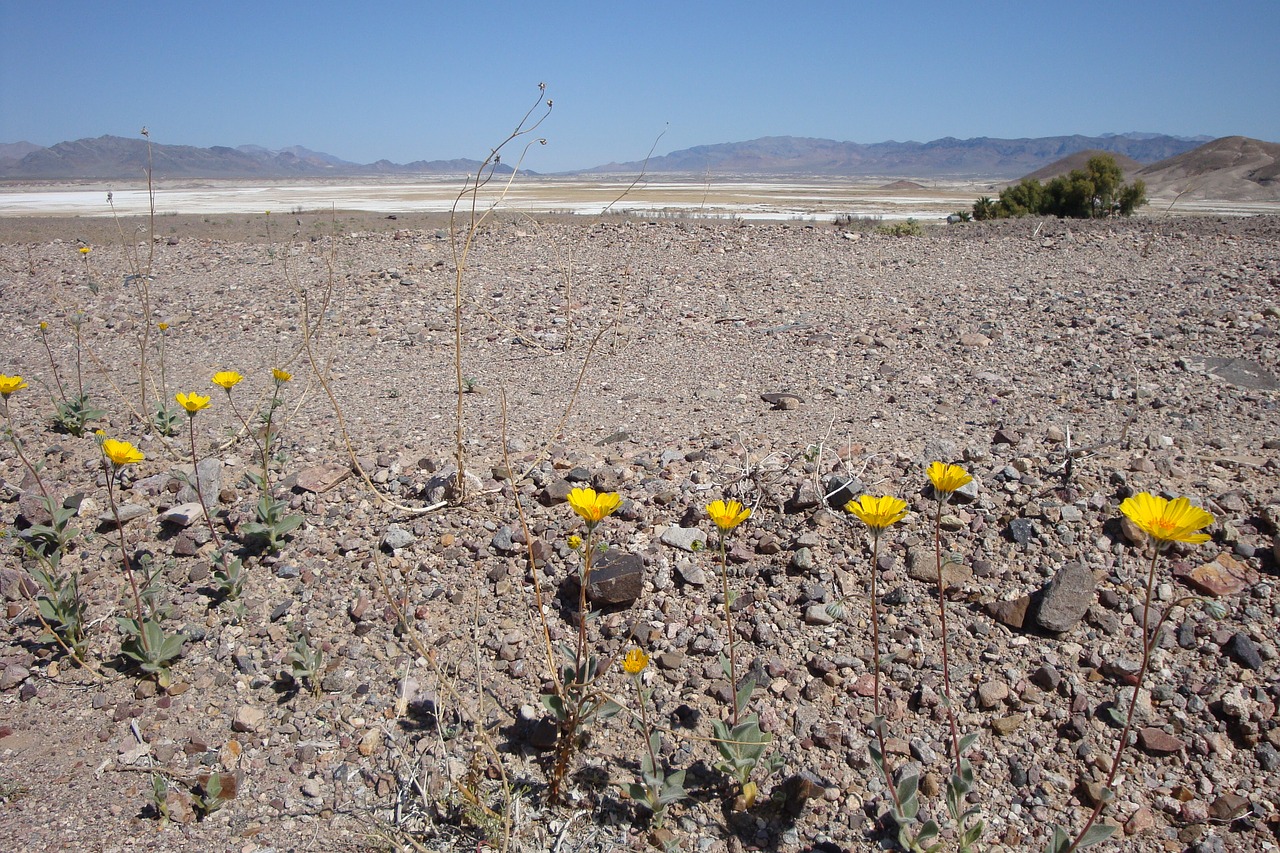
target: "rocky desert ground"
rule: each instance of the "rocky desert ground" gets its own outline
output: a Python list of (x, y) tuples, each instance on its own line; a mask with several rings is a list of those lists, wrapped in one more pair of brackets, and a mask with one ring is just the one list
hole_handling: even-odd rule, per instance
[[(10, 442), (2, 447), (5, 618), (0, 681), (0, 834), (17, 850), (654, 850), (888, 850), (881, 821), (890, 799), (871, 761), (870, 537), (840, 506), (849, 494), (899, 495), (910, 512), (883, 536), (877, 573), (890, 762), (899, 774), (919, 774), (923, 813), (947, 821), (940, 791), (949, 767), (928, 462), (957, 463), (975, 477), (942, 516), (951, 676), (960, 731), (979, 733), (971, 754), (985, 850), (1043, 850), (1053, 823), (1080, 828), (1100, 794), (1135, 687), (1137, 719), (1102, 818), (1118, 831), (1095, 850), (1262, 851), (1280, 847), (1277, 526), (1280, 522), (1280, 218), (1157, 217), (1095, 222), (1027, 220), (940, 226), (912, 238), (793, 223), (498, 217), (479, 228), (462, 281), (462, 429), (469, 488), (462, 504), (447, 500), (456, 469), (455, 262), (444, 218), (164, 217), (152, 242), (106, 219), (7, 220), (0, 252), (0, 371), (29, 383), (8, 399), (8, 424), (46, 487), (62, 499), (81, 495), (62, 572), (77, 577), (89, 627), (84, 668), (43, 637), (22, 530), (38, 519), (37, 485)], [(547, 803), (549, 730), (539, 698), (550, 676), (534, 600), (535, 572), (553, 641), (575, 637), (578, 520), (564, 499), (574, 485), (618, 492), (623, 506), (599, 525), (618, 581), (593, 589), (592, 645), (607, 660), (638, 646), (652, 657), (643, 677), (666, 765), (687, 771), (688, 798), (673, 805), (661, 834), (624, 788), (636, 779), (643, 742), (628, 712), (594, 725), (556, 805)], [(737, 661), (759, 681), (750, 703), (782, 764), (747, 809), (716, 769), (711, 721), (726, 715), (724, 594), (707, 502), (740, 499), (754, 514), (728, 538)], [(1122, 499), (1138, 492), (1187, 497), (1216, 517), (1206, 544), (1176, 546), (1155, 562), (1154, 606), (1165, 615), (1145, 682), (1135, 685), (1150, 551), (1117, 510)], [(167, 689), (123, 666), (116, 618), (133, 612), (120, 539), (132, 555), (150, 554), (165, 628), (187, 638)], [(187, 427), (165, 439), (140, 424), (144, 353), (148, 404), (182, 391), (213, 395), (193, 427), (218, 540), (241, 551), (248, 580), (235, 602), (212, 593), (215, 542), (192, 503)], [(303, 519), (274, 556), (251, 544), (258, 448), (211, 375), (233, 369), (245, 377), (229, 396), (250, 423), (270, 398), (275, 368), (286, 370), (271, 466), (276, 495)], [(50, 423), (59, 386), (77, 383), (77, 317), (82, 384), (105, 416), (90, 424), (144, 452), (109, 494), (96, 438), (55, 432)], [(290, 658), (301, 638), (323, 657), (313, 678), (292, 678)], [(635, 685), (614, 665), (601, 685), (634, 711)], [(111, 520), (110, 498), (130, 508), (121, 529)]]

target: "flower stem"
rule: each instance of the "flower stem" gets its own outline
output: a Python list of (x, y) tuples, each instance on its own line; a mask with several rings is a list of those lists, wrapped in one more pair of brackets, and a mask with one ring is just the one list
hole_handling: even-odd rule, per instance
[(722, 529), (720, 537), (719, 546), (726, 624), (732, 713), (731, 717), (733, 727), (737, 727), (739, 723), (739, 712), (737, 699), (738, 683), (736, 673), (735, 645), (730, 592), (727, 570), (726, 535)]
[(881, 757), (881, 769), (884, 775), (886, 785), (894, 802), (897, 811), (901, 812), (901, 804), (896, 787), (892, 781), (892, 775), (888, 763), (888, 756), (881, 701), (880, 682), (880, 645), (877, 580), (880, 528), (873, 528), (873, 552), (871, 566), (870, 608), (873, 642), (873, 707), (876, 720), (875, 730)]
[[(1148, 669), (1152, 649), (1161, 623), (1157, 624), (1155, 633), (1149, 632), (1150, 612), (1154, 585), (1155, 571), (1159, 550), (1158, 546), (1153, 552), (1147, 579), (1142, 616), (1142, 657), (1133, 693), (1128, 704), (1125, 723), (1122, 729), (1117, 747), (1113, 756), (1110, 769), (1103, 783), (1103, 789), (1110, 789), (1118, 770), (1121, 758), (1128, 744), (1128, 737), (1132, 728), (1139, 692)], [(1100, 798), (1085, 824), (1064, 853), (1072, 853), (1077, 849), (1085, 835), (1097, 820), (1108, 801)]]
[(136, 621), (140, 643), (144, 652), (149, 656), (151, 650), (146, 636), (146, 632), (143, 628), (144, 614), (140, 593), (128, 554), (124, 527), (119, 513), (118, 504), (114, 496), (114, 481), (116, 472), (114, 466), (108, 463), (107, 484), (109, 501), (120, 538), (120, 545), (124, 570), (130, 584), (135, 606)]
[(940, 525), (942, 510), (950, 493), (939, 496), (937, 511), (935, 517), (935, 546), (938, 600), (942, 644), (943, 690), (952, 744), (953, 772), (958, 772), (960, 759), (959, 737), (953, 704), (949, 666), (949, 646), (945, 599), (945, 588), (942, 563)]

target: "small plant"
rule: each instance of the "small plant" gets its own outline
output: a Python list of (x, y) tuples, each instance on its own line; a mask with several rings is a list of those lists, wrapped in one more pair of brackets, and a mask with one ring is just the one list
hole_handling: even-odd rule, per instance
[(192, 805), (198, 820), (204, 820), (219, 810), (235, 797), (238, 787), (235, 775), (228, 773), (216, 773), (200, 774), (192, 790)]
[[(1073, 838), (1064, 827), (1055, 826), (1045, 853), (1070, 853), (1103, 841), (1114, 832), (1115, 826), (1096, 823), (1102, 811), (1114, 798), (1112, 787), (1133, 725), (1139, 690), (1148, 671), (1152, 651), (1158, 639), (1161, 626), (1173, 608), (1190, 600), (1204, 601), (1197, 598), (1179, 599), (1168, 606), (1153, 626), (1151, 620), (1158, 556), (1174, 542), (1196, 545), (1209, 541), (1210, 535), (1201, 531), (1215, 522), (1214, 517), (1203, 509), (1193, 506), (1187, 498), (1181, 497), (1171, 500), (1143, 492), (1125, 499), (1120, 506), (1120, 511), (1152, 539), (1153, 547), (1145, 588), (1145, 596), (1142, 611), (1142, 655), (1120, 737), (1102, 788), (1102, 794), (1082, 829)], [(1218, 618), (1226, 614), (1221, 602), (1208, 602), (1210, 614)]]
[(304, 519), (301, 515), (288, 513), (288, 503), (275, 497), (272, 490), (270, 479), (271, 446), (275, 439), (274, 424), (275, 412), (283, 404), (282, 387), (293, 378), (290, 373), (278, 368), (272, 371), (274, 386), (271, 400), (261, 417), (263, 425), (261, 442), (256, 436), (245, 418), (236, 407), (232, 395), (232, 388), (244, 379), (237, 371), (219, 371), (212, 379), (213, 383), (223, 388), (234, 413), (258, 449), (261, 462), (261, 473), (249, 472), (249, 476), (260, 494), (256, 510), (256, 520), (241, 527), (245, 536), (263, 541), (266, 551), (277, 553), (285, 536), (303, 523)]
[(42, 642), (56, 642), (69, 652), (78, 662), (83, 660), (87, 644), (85, 617), (86, 606), (79, 593), (78, 574), (72, 573), (64, 577), (58, 570), (62, 553), (56, 551), (42, 558), (42, 565), (31, 570), (31, 574), (44, 590), (37, 598), (36, 603), (41, 619), (48, 631), (38, 639)]
[(585, 523), (588, 536), (579, 542), (583, 556), (578, 582), (579, 589), (577, 642), (573, 648), (562, 646), (561, 651), (565, 661), (562, 667), (553, 667), (553, 692), (541, 696), (543, 704), (556, 720), (558, 733), (548, 793), (551, 802), (558, 802), (562, 782), (569, 769), (573, 755), (580, 748), (584, 727), (589, 723), (612, 716), (621, 710), (621, 706), (609, 699), (598, 687), (598, 680), (608, 670), (609, 662), (603, 662), (590, 652), (587, 629), (590, 616), (587, 595), (597, 546), (595, 540), (596, 529), (602, 520), (617, 510), (622, 501), (617, 493), (597, 493), (593, 488), (574, 488), (567, 499), (571, 507)]
[(105, 418), (106, 412), (93, 406), (88, 395), (83, 393), (55, 403), (55, 412), (52, 419), (54, 427), (59, 431), (78, 437), (83, 436), (90, 422)]
[(318, 648), (312, 648), (306, 634), (299, 634), (293, 648), (284, 660), (290, 667), (289, 673), (295, 684), (301, 685), (305, 682), (314, 696), (318, 697), (322, 693), (321, 678), (323, 671), (323, 652)]
[(177, 434), (182, 419), (179, 411), (162, 402), (152, 414), (151, 425), (154, 430), (161, 435), (171, 437)]
[[(155, 606), (153, 586), (160, 572), (151, 572), (147, 562), (140, 566), (146, 574), (146, 584), (140, 588), (129, 556), (127, 542), (115, 495), (115, 486), (122, 468), (145, 460), (144, 454), (128, 442), (107, 438), (99, 431), (99, 445), (107, 475), (108, 500), (119, 532), (123, 568), (129, 582), (134, 602), (134, 616), (117, 618), (117, 623), (124, 636), (120, 650), (121, 655), (162, 687), (168, 687), (170, 680), (169, 666), (182, 652), (187, 637), (179, 633), (167, 634), (162, 624), (164, 614)], [(149, 605), (144, 607), (144, 597)]]
[(726, 543), (728, 534), (751, 516), (751, 510), (734, 501), (716, 500), (707, 505), (706, 512), (719, 531), (719, 548), (728, 654), (721, 656), (720, 663), (729, 684), (732, 698), (729, 720), (712, 720), (715, 743), (722, 759), (714, 766), (736, 782), (745, 808), (751, 808), (758, 794), (758, 784), (751, 777), (759, 766), (767, 777), (782, 766), (782, 759), (777, 755), (764, 759), (773, 736), (760, 730), (758, 715), (746, 713), (756, 684), (750, 675), (738, 681), (732, 613), (734, 598), (729, 586)]
[(623, 661), (623, 670), (634, 679), (640, 711), (638, 726), (646, 744), (646, 750), (640, 757), (640, 781), (626, 786), (631, 799), (647, 804), (653, 817), (652, 822), (655, 829), (662, 826), (667, 809), (671, 804), (687, 797), (683, 786), (686, 770), (666, 772), (658, 757), (660, 746), (660, 735), (650, 725), (646, 709), (652, 698), (652, 689), (646, 690), (642, 683), (642, 675), (647, 666), (649, 658), (640, 648), (629, 651)]
[(913, 218), (907, 218), (905, 221), (882, 225), (876, 228), (876, 233), (889, 236), (902, 237), (914, 237), (923, 236), (923, 228), (918, 221)]
[[(288, 503), (266, 492), (264, 488), (257, 505), (256, 514), (256, 521), (245, 524), (240, 528), (246, 536), (259, 539), (263, 542), (266, 550), (271, 553), (279, 552), (284, 537), (299, 526), (304, 520), (301, 515), (288, 513)], [(251, 479), (262, 488), (262, 481), (251, 474)]]

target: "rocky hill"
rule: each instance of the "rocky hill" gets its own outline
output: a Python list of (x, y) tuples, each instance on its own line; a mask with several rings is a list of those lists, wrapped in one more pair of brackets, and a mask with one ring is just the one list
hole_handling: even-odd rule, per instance
[(1242, 136), (1232, 136), (1215, 140), (1181, 155), (1157, 162), (1138, 171), (1136, 176), (1147, 182), (1149, 193), (1172, 195), (1181, 193), (1188, 199), (1229, 199), (1239, 201), (1280, 201), (1280, 145)]

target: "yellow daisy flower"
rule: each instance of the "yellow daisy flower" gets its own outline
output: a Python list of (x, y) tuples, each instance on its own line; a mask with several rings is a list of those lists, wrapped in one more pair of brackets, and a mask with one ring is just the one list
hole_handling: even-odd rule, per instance
[(1126, 499), (1120, 505), (1120, 511), (1155, 540), (1162, 543), (1177, 541), (1194, 544), (1202, 543), (1210, 539), (1209, 534), (1197, 532), (1215, 522), (1213, 515), (1198, 507), (1193, 506), (1186, 497), (1180, 497), (1171, 501), (1143, 492)]
[(112, 464), (117, 468), (140, 462), (146, 457), (129, 442), (107, 438), (102, 441), (102, 450)]
[(195, 392), (188, 393), (177, 393), (175, 396), (176, 401), (190, 414), (194, 414), (210, 405), (210, 397), (206, 396), (202, 396)]
[(706, 511), (709, 517), (722, 533), (727, 533), (735, 528), (751, 516), (751, 510), (745, 507), (736, 500), (725, 501), (721, 500), (714, 500), (706, 506)]
[(648, 655), (639, 648), (634, 648), (627, 653), (623, 661), (623, 668), (625, 672), (631, 675), (639, 675), (647, 666), (649, 659)]
[(243, 379), (242, 375), (235, 371), (219, 371), (212, 377), (212, 382), (228, 391)]
[(282, 369), (276, 368), (271, 372), (276, 383), (284, 383), (290, 381), (292, 378), (292, 374)]
[(858, 518), (872, 530), (881, 531), (902, 519), (907, 513), (907, 502), (891, 496), (875, 497), (863, 494), (856, 500), (850, 500), (845, 504), (844, 509)]
[(589, 524), (593, 526), (617, 510), (621, 503), (620, 494), (609, 492), (598, 493), (592, 488), (574, 488), (568, 497), (568, 501), (572, 509)]
[(21, 376), (11, 376), (0, 374), (0, 396), (6, 399), (12, 394), (17, 391), (29, 387)]
[(972, 481), (972, 476), (959, 466), (935, 461), (928, 466), (927, 473), (936, 493), (940, 495), (948, 495)]

